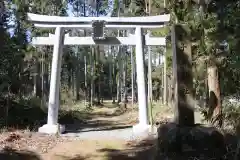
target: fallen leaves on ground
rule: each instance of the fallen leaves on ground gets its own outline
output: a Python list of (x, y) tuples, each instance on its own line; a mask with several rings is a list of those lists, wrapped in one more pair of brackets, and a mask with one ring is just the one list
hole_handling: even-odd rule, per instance
[(56, 144), (61, 143), (68, 140), (66, 138), (55, 136), (57, 135), (46, 135), (38, 133), (36, 133), (28, 131), (22, 131), (16, 130), (18, 131), (8, 132), (4, 132), (0, 134), (0, 150), (4, 150), (6, 148), (11, 148), (15, 150), (29, 150), (34, 151), (38, 153), (46, 153), (49, 149), (53, 148)]

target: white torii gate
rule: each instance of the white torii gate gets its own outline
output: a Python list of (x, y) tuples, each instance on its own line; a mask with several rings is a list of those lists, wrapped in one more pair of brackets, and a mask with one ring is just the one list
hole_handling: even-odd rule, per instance
[[(144, 132), (150, 128), (148, 120), (148, 107), (144, 71), (144, 45), (155, 46), (161, 45), (166, 46), (165, 37), (150, 37), (147, 33), (144, 37), (143, 32), (143, 28), (159, 28), (164, 26), (164, 24), (169, 22), (170, 18), (170, 14), (157, 16), (141, 17), (70, 17), (50, 16), (28, 13), (28, 20), (32, 22), (36, 27), (51, 28), (55, 28), (55, 34), (49, 34), (49, 37), (36, 37), (32, 39), (32, 45), (54, 45), (53, 52), (50, 86), (49, 102), (48, 107), (48, 115), (47, 124), (40, 127), (38, 131), (44, 133), (53, 134), (65, 131), (65, 127), (58, 124), (59, 96), (61, 66), (63, 45), (129, 45), (136, 46), (136, 60), (138, 91), (139, 118), (139, 123), (133, 127), (133, 132)], [(130, 29), (135, 28), (135, 34), (127, 37), (105, 37), (104, 30), (106, 28), (117, 28)], [(71, 37), (63, 31), (70, 28), (93, 28), (93, 37)]]

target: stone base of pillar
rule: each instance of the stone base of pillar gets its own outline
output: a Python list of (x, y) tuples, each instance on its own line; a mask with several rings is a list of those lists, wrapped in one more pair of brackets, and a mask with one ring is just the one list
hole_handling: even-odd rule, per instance
[(63, 125), (59, 125), (61, 124), (55, 125), (46, 124), (44, 125), (38, 129), (39, 134), (40, 133), (53, 134), (61, 133), (65, 132), (65, 126)]
[(144, 134), (148, 135), (150, 133), (154, 133), (156, 129), (154, 128), (157, 128), (151, 125), (141, 124), (136, 124), (138, 125), (134, 125), (133, 128), (133, 133), (137, 135), (146, 135)]

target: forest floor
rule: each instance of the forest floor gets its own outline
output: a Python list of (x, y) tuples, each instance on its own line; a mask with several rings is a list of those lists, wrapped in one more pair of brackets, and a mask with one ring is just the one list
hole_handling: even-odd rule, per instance
[[(82, 139), (81, 136), (65, 136), (53, 135), (51, 136), (42, 134), (25, 129), (23, 130), (10, 129), (3, 131), (0, 135), (0, 144), (1, 150), (0, 155), (0, 159), (23, 160), (21, 159), (28, 160), (109, 160), (113, 159), (117, 160), (132, 159), (148, 159), (149, 151), (155, 146), (155, 142), (149, 139), (147, 140), (131, 140), (116, 138), (116, 139), (105, 137), (91, 137)], [(88, 111), (83, 111), (76, 106), (66, 109), (72, 114), (70, 119), (65, 117), (59, 120), (65, 122), (68, 132), (89, 132), (89, 130), (94, 131), (93, 129), (102, 130), (107, 130), (117, 128), (119, 129), (131, 126), (137, 123), (138, 112), (136, 107), (132, 108), (130, 104), (127, 108), (120, 106), (114, 106), (109, 102), (105, 102), (104, 105), (95, 107)], [(153, 114), (155, 121), (167, 121), (172, 118), (172, 111), (167, 107), (156, 105), (153, 110)]]
[[(127, 129), (131, 126), (137, 124), (138, 114), (138, 109), (129, 105), (126, 107), (113, 105), (110, 101), (105, 101), (103, 105), (94, 107), (90, 109), (84, 108), (82, 104), (78, 104), (69, 106), (63, 106), (59, 115), (59, 122), (62, 124), (66, 124), (67, 133), (60, 135), (48, 135), (35, 132), (33, 131), (44, 123), (43, 121), (36, 126), (23, 127), (25, 123), (30, 124), (32, 123), (28, 122), (32, 119), (40, 121), (46, 118), (46, 113), (40, 113), (39, 108), (26, 108), (22, 112), (23, 106), (9, 109), (9, 125), (18, 122), (19, 129), (15, 129), (18, 127), (9, 127), (0, 131), (0, 160), (73, 160), (146, 160), (152, 158), (156, 152), (156, 140), (153, 136), (146, 139), (123, 139), (121, 133), (112, 132), (114, 136), (100, 136), (105, 131), (109, 131)], [(197, 150), (191, 151), (187, 150), (180, 154), (176, 154), (177, 152), (170, 152), (170, 155), (162, 155), (161, 159), (177, 160), (200, 159), (198, 160), (213, 159), (218, 160), (212, 149), (209, 149), (211, 159), (205, 152), (205, 149), (203, 153)], [(153, 107), (153, 114), (154, 124), (158, 122), (163, 125), (168, 122), (173, 118), (173, 113), (172, 108), (157, 104), (156, 103)], [(226, 142), (227, 153), (224, 152), (223, 159), (232, 160), (237, 146), (237, 140), (235, 135), (223, 135)], [(201, 123), (202, 116), (196, 111), (195, 119), (196, 123)], [(209, 139), (200, 140), (205, 144), (209, 145)], [(217, 149), (219, 146), (215, 146)], [(216, 152), (219, 154), (222, 152)]]

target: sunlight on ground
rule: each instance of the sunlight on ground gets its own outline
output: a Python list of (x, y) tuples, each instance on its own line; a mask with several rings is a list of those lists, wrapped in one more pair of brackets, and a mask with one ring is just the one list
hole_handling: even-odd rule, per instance
[(59, 145), (54, 148), (49, 153), (42, 155), (43, 159), (50, 160), (69, 160), (73, 159), (80, 160), (81, 158), (85, 160), (107, 160), (108, 158), (107, 152), (105, 152), (101, 151), (105, 149), (112, 150), (122, 150), (127, 149), (126, 142), (125, 142), (118, 140), (109, 140), (89, 141), (91, 140), (83, 141), (77, 140), (75, 141), (69, 142)]

